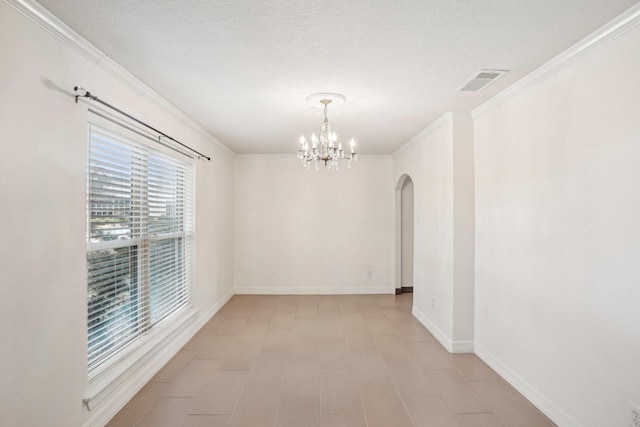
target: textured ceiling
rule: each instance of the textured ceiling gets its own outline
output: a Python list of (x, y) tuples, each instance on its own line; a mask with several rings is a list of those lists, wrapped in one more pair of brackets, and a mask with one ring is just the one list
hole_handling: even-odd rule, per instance
[[(305, 96), (317, 92), (340, 92), (348, 98), (346, 104), (329, 111), (330, 124), (342, 139), (356, 138), (360, 153), (390, 153), (447, 111), (470, 111), (635, 4), (636, 0), (380, 0), (376, 1), (296, 0), (63, 0), (40, 0), (41, 4), (73, 29), (170, 102), (174, 104), (237, 153), (294, 153), (300, 133), (318, 132), (322, 117), (321, 110), (306, 105)], [(512, 70), (493, 85), (478, 93), (464, 93), (456, 91), (481, 67)]]

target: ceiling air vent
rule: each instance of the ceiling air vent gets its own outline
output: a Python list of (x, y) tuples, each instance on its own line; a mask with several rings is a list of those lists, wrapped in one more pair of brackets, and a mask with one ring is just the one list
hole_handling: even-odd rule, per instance
[(473, 92), (478, 92), (482, 90), (494, 82), (500, 77), (508, 72), (508, 70), (498, 70), (482, 69), (474, 75), (474, 77), (463, 86), (458, 91)]

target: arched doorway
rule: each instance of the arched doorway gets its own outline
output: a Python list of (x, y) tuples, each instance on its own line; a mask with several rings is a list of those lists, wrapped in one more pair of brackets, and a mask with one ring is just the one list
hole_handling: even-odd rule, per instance
[(396, 187), (396, 249), (396, 294), (413, 292), (414, 277), (413, 279), (414, 263), (414, 187), (412, 179), (409, 175), (404, 174), (400, 178)]

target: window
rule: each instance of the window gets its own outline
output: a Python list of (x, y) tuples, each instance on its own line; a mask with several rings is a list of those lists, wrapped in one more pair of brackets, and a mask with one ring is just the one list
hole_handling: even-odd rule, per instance
[(99, 126), (89, 123), (87, 226), (87, 251), (88, 353), (88, 369), (90, 374), (106, 362), (117, 358), (138, 343), (158, 325), (170, 321), (171, 315), (189, 304), (192, 270), (191, 257), (194, 235), (194, 167), (190, 162), (170, 156)]

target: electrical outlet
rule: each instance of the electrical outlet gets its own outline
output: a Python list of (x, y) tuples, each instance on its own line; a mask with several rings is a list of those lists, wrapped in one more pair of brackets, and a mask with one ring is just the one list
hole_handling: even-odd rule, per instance
[(374, 278), (373, 277), (373, 270), (369, 270), (368, 273), (367, 277), (370, 279)]
[(640, 427), (640, 407), (637, 406), (630, 402), (629, 401), (630, 411), (630, 416), (629, 427)]
[(435, 296), (432, 296), (432, 308), (434, 308), (435, 310), (436, 306), (437, 300)]

